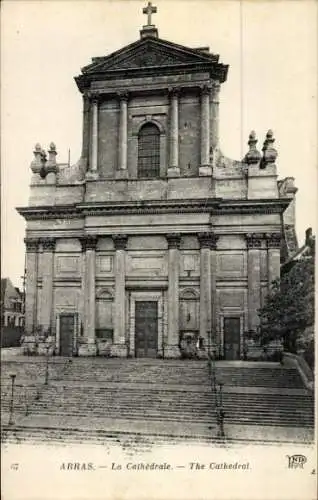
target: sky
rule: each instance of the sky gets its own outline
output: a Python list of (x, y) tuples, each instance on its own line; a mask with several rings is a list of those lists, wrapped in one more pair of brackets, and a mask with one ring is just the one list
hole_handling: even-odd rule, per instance
[[(220, 99), (220, 141), (222, 152), (230, 158), (241, 160), (246, 151), (249, 132), (255, 129), (261, 148), (268, 129), (273, 129), (279, 156), (277, 162), (279, 177), (294, 176), (297, 188), (296, 229), (300, 243), (304, 240), (304, 230), (311, 225), (316, 232), (317, 192), (317, 61), (318, 3), (314, 0), (245, 0), (152, 1), (158, 8), (152, 20), (158, 28), (160, 38), (191, 47), (210, 46), (211, 52), (220, 54), (220, 62), (230, 65), (227, 82), (222, 85)], [(140, 30), (147, 20), (141, 11), (147, 2), (136, 0), (36, 0), (2, 0), (1, 5), (1, 163), (2, 229), (1, 276), (10, 277), (15, 286), (20, 286), (24, 268), (24, 247), (25, 223), (14, 207), (27, 205), (28, 201), (34, 145), (38, 142), (46, 149), (51, 141), (55, 142), (58, 153), (57, 162), (67, 162), (69, 148), (73, 164), (79, 159), (81, 148), (82, 118), (82, 99), (74, 81), (81, 68), (90, 63), (92, 57), (106, 55), (138, 39)]]

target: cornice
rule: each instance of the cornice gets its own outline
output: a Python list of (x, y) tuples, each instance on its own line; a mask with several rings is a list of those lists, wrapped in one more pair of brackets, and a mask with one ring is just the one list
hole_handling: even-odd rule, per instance
[(127, 214), (131, 215), (148, 214), (184, 213), (200, 213), (204, 212), (209, 213), (219, 203), (220, 199), (194, 199), (196, 200), (187, 199), (185, 200), (156, 200), (134, 201), (114, 203), (87, 203), (79, 204), (78, 206), (82, 211), (83, 215), (116, 215)]
[(264, 199), (242, 200), (222, 200), (213, 212), (213, 214), (217, 215), (234, 214), (271, 214), (275, 213), (279, 214), (283, 213), (289, 204), (291, 200), (280, 199), (274, 198), (276, 199)]
[(17, 207), (16, 209), (20, 215), (21, 215), (27, 220), (43, 220), (60, 218), (67, 219), (79, 218), (83, 217), (80, 212), (75, 205), (63, 205), (49, 206), (41, 205), (43, 206), (21, 207)]
[(159, 75), (184, 75), (186, 70), (187, 73), (200, 72), (208, 72), (211, 78), (219, 81), (222, 83), (226, 81), (229, 66), (223, 64), (210, 61), (200, 61), (198, 62), (178, 62), (173, 65), (170, 64), (162, 65), (145, 66), (140, 68), (110, 68), (105, 71), (97, 71), (93, 73), (85, 73), (76, 77), (75, 80), (81, 92), (85, 92), (89, 87), (92, 81), (97, 81), (101, 80), (105, 81), (110, 80), (114, 80), (118, 78), (122, 78), (127, 79), (153, 76), (156, 77)]
[(203, 199), (163, 200), (128, 201), (114, 202), (85, 202), (74, 205), (43, 206), (33, 207), (20, 207), (16, 210), (27, 220), (43, 220), (60, 218), (67, 219), (79, 219), (88, 216), (131, 215), (154, 214), (183, 213), (210, 213), (211, 215), (246, 214), (282, 214), (291, 201), (287, 199), (242, 200), (223, 200), (220, 198), (205, 198)]

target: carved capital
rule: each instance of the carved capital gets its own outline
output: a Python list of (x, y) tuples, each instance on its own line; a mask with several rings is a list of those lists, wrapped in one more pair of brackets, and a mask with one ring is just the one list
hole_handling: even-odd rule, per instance
[(123, 234), (113, 234), (112, 237), (114, 244), (116, 250), (126, 250), (128, 238), (128, 236)]
[(221, 87), (221, 85), (219, 81), (214, 81), (212, 85), (213, 93), (213, 95), (218, 95), (220, 91)]
[(127, 102), (129, 98), (129, 94), (128, 91), (119, 91), (118, 93), (117, 91), (117, 96), (121, 102), (122, 101)]
[(218, 236), (213, 233), (203, 232), (205, 233), (198, 233), (198, 239), (200, 244), (200, 248), (207, 248), (211, 249), (216, 250), (217, 246), (217, 244)]
[(263, 237), (264, 239), (264, 235), (261, 233), (247, 233), (246, 236), (247, 248), (250, 249), (256, 249), (261, 248), (262, 242)]
[(47, 238), (41, 238), (40, 240), (44, 252), (55, 252), (56, 240), (57, 239), (49, 237)]
[(81, 238), (80, 237), (80, 241), (82, 246), (82, 251), (91, 250), (95, 250), (96, 248), (97, 243), (98, 239), (97, 236), (91, 235), (87, 235)]
[(212, 101), (214, 104), (218, 104), (219, 102), (219, 97), (221, 85), (218, 81), (214, 81), (212, 85), (212, 94), (211, 92)]
[(28, 237), (24, 239), (24, 240), (26, 248), (26, 252), (29, 253), (33, 253), (37, 252), (40, 240), (38, 239), (40, 238), (28, 238)]
[(84, 93), (83, 96), (83, 112), (85, 113), (89, 111), (89, 99), (87, 93)]
[(267, 247), (270, 248), (277, 248), (279, 249), (281, 245), (281, 234), (279, 233), (266, 233), (265, 235), (267, 243)]
[(100, 96), (96, 93), (89, 93), (90, 101), (92, 105), (98, 106), (100, 98)]
[(177, 98), (179, 96), (180, 92), (180, 88), (176, 87), (168, 87), (168, 93), (170, 98)]
[(212, 87), (210, 86), (212, 85), (203, 85), (199, 88), (201, 88), (201, 95), (203, 96), (210, 95)]
[(178, 249), (180, 248), (181, 236), (179, 233), (170, 233), (172, 234), (167, 234), (166, 237), (168, 244), (168, 248), (171, 249)]

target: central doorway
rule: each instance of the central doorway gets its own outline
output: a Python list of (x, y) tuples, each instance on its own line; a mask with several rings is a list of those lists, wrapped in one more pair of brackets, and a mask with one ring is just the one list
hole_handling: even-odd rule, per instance
[(157, 356), (158, 344), (158, 301), (135, 301), (135, 357), (147, 357), (154, 358)]
[(223, 327), (224, 331), (224, 358), (227, 360), (240, 360), (240, 317), (228, 317), (224, 319)]
[(67, 314), (61, 314), (59, 317), (59, 336), (60, 350), (59, 354), (62, 356), (72, 356), (73, 352), (74, 339), (75, 329), (75, 322), (76, 318), (74, 313)]

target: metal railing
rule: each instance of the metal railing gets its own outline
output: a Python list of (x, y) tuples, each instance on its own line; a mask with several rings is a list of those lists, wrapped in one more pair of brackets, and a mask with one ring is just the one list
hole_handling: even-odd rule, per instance
[(225, 414), (223, 404), (223, 382), (217, 382), (216, 375), (216, 368), (215, 364), (216, 358), (216, 350), (213, 346), (208, 353), (208, 366), (212, 392), (214, 397), (216, 415), (217, 429), (217, 438), (225, 438), (224, 424)]
[[(16, 373), (9, 374), (10, 384), (5, 395), (9, 397), (9, 412), (8, 425), (12, 427), (15, 423), (17, 414), (28, 416), (30, 412), (30, 407), (35, 401), (39, 400), (45, 387), (49, 386), (50, 365), (49, 361), (50, 357), (50, 350), (53, 344), (49, 343), (44, 347), (46, 348), (45, 359), (44, 379), (42, 383), (41, 382), (35, 385), (26, 386), (22, 384), (18, 383), (18, 378)], [(62, 366), (60, 371), (64, 375), (68, 369), (70, 362), (69, 358)]]

